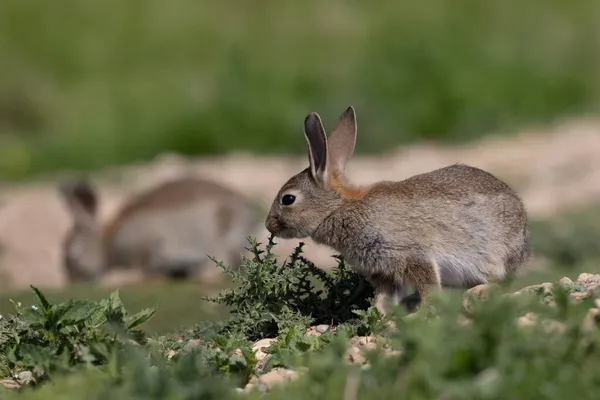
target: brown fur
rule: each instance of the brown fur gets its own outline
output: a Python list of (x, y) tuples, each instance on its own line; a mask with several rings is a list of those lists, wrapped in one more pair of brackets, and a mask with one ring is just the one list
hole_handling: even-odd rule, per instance
[(345, 177), (341, 176), (337, 173), (332, 173), (328, 178), (328, 187), (336, 192), (338, 196), (346, 200), (359, 200), (363, 198), (369, 191), (371, 187), (364, 187), (354, 186), (350, 184), (346, 181)]
[[(225, 187), (208, 180), (200, 180), (193, 177), (185, 177), (168, 181), (158, 186), (139, 194), (128, 201), (117, 213), (110, 222), (105, 225), (103, 229), (105, 235), (109, 236), (119, 229), (122, 223), (135, 214), (168, 208), (173, 208), (182, 207), (200, 201), (206, 201), (223, 196), (236, 196), (234, 192)], [(224, 230), (230, 225), (232, 216), (229, 209), (224, 210), (222, 207), (219, 211), (220, 228)]]
[[(454, 287), (467, 288), (516, 273), (527, 261), (531, 253), (527, 214), (521, 199), (509, 186), (489, 173), (477, 168), (460, 164), (452, 165), (396, 182), (384, 181), (363, 187), (356, 187), (348, 183), (344, 175), (345, 164), (354, 150), (356, 127), (354, 109), (350, 107), (343, 115), (327, 139), (318, 114), (312, 113), (305, 119), (305, 134), (308, 142), (310, 167), (290, 178), (282, 187), (274, 200), (265, 224), (270, 232), (282, 238), (300, 238), (309, 237), (340, 252), (350, 264), (371, 281), (375, 288), (378, 308), (383, 312), (385, 300), (390, 297), (405, 300), (407, 285), (414, 285), (421, 300), (427, 297), (431, 287)], [(293, 204), (283, 205), (284, 194), (296, 196)]]
[(100, 224), (96, 217), (97, 198), (94, 190), (89, 183), (83, 180), (61, 185), (61, 193), (73, 218), (73, 226), (65, 237), (63, 245), (64, 264), (72, 282), (98, 279), (113, 269), (142, 268), (148, 276), (177, 276), (194, 277), (202, 275), (205, 267), (217, 268), (207, 255), (211, 255), (235, 268), (244, 250), (247, 235), (253, 231), (256, 221), (251, 203), (243, 196), (215, 182), (191, 177), (181, 177), (167, 182), (131, 197), (107, 224)]

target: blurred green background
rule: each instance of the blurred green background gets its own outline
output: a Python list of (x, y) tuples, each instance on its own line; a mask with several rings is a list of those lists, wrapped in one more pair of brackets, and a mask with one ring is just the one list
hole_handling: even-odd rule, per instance
[(360, 124), (369, 128), (359, 138), (358, 152), (375, 152), (420, 139), (456, 142), (495, 132), (507, 132), (517, 126), (549, 122), (570, 115), (597, 111), (600, 101), (600, 2), (594, 0), (507, 0), (500, 2), (468, 0), (430, 0), (422, 2), (389, 0), (372, 3), (342, 0), (289, 2), (273, 1), (231, 2), (174, 0), (76, 1), (3, 0), (0, 4), (0, 178), (22, 178), (61, 169), (89, 169), (150, 158), (166, 150), (195, 155), (224, 153), (237, 150), (304, 153), (300, 135), (303, 117), (310, 111), (319, 111), (328, 127), (349, 104), (356, 106)]

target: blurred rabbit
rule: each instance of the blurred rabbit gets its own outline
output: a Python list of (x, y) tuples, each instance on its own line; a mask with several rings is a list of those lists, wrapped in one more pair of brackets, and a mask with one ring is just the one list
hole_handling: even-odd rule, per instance
[[(318, 113), (310, 113), (304, 120), (304, 132), (308, 145), (309, 167), (289, 179), (276, 195), (265, 223), (269, 232), (281, 238), (312, 238), (315, 242), (327, 245), (339, 252), (372, 283), (375, 289), (377, 307), (384, 314), (386, 301), (391, 297), (395, 304), (411, 301), (421, 302), (427, 297), (430, 287), (446, 287), (467, 288), (501, 279), (518, 271), (531, 255), (527, 212), (519, 196), (507, 185), (489, 173), (477, 168), (460, 164), (452, 165), (395, 182), (383, 181), (362, 187), (351, 185), (344, 175), (346, 163), (354, 151), (357, 132), (355, 110), (350, 106), (339, 118), (337, 125), (327, 138)], [(416, 288), (416, 293), (407, 296), (406, 287), (409, 283)]]
[(71, 282), (101, 279), (109, 271), (118, 269), (141, 268), (146, 276), (199, 277), (208, 268), (217, 268), (209, 255), (231, 267), (239, 266), (247, 239), (257, 221), (253, 207), (248, 200), (238, 193), (211, 181), (188, 177), (169, 181), (129, 199), (107, 225), (101, 225), (98, 220), (98, 195), (86, 179), (59, 184), (59, 190), (73, 219), (73, 225), (63, 241), (64, 264)]

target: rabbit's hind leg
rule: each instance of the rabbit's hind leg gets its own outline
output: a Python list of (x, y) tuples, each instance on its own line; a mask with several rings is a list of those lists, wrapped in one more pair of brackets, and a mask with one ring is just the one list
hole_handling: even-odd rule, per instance
[(375, 290), (375, 306), (384, 317), (387, 313), (390, 302), (394, 306), (400, 304), (402, 298), (405, 294), (405, 290), (404, 286), (392, 277), (387, 275), (374, 274), (368, 278)]
[(416, 307), (415, 301), (419, 306), (420, 309), (426, 302), (432, 286), (436, 289), (440, 289), (442, 288), (439, 268), (435, 259), (431, 258), (428, 260), (415, 260), (412, 262), (407, 264), (403, 276), (405, 282), (413, 284), (416, 288), (416, 293), (403, 298), (403, 301), (407, 303), (408, 307), (410, 302), (414, 310)]

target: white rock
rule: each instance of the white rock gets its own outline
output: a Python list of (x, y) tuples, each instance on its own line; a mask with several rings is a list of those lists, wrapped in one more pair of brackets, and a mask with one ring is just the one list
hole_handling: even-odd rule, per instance
[(272, 343), (276, 342), (276, 339), (271, 338), (267, 338), (258, 341), (253, 345), (252, 350), (254, 352), (256, 359), (260, 361), (264, 359), (269, 355), (266, 351), (271, 345)]

